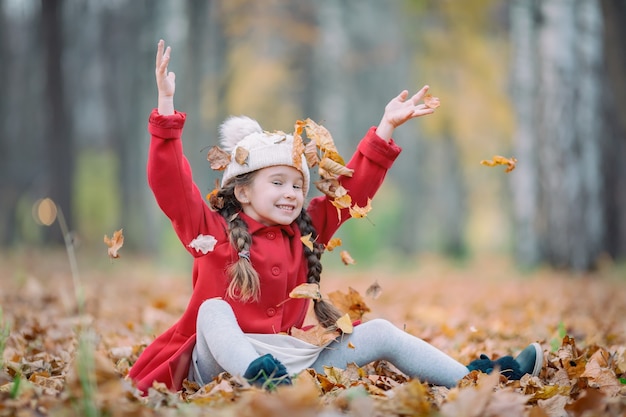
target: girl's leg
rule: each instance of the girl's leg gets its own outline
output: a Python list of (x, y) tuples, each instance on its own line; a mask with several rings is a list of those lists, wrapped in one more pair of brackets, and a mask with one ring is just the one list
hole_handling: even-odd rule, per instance
[[(358, 366), (363, 366), (376, 360), (385, 360), (390, 362), (406, 375), (424, 380), (437, 385), (452, 387), (456, 385), (459, 380), (469, 373), (468, 368), (426, 342), (401, 330), (388, 321), (381, 319), (375, 319), (354, 327), (354, 333), (342, 337), (328, 346), (320, 355), (312, 367), (318, 372), (323, 372), (323, 366), (332, 366), (344, 369), (348, 363), (354, 363)], [(347, 347), (350, 342), (354, 348)]]
[(242, 332), (231, 307), (228, 303), (220, 299), (210, 299), (203, 302), (198, 311), (197, 324), (196, 346), (194, 350), (193, 359), (195, 363), (195, 376), (200, 378), (199, 383), (207, 383), (224, 370), (232, 375), (243, 375), (251, 362), (259, 357), (255, 349)]

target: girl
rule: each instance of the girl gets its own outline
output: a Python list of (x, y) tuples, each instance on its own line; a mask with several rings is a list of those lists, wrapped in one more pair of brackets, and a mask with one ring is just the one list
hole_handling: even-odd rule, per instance
[[(265, 133), (255, 120), (243, 117), (231, 118), (221, 126), (221, 145), (233, 155), (224, 172), (221, 187), (210, 208), (193, 181), (189, 163), (183, 154), (181, 138), (186, 115), (174, 109), (175, 74), (167, 71), (171, 50), (161, 39), (158, 44), (155, 70), (158, 93), (158, 107), (150, 115), (148, 129), (152, 135), (147, 168), (148, 182), (160, 207), (169, 218), (180, 240), (193, 257), (193, 291), (188, 307), (179, 321), (147, 347), (128, 374), (145, 393), (154, 381), (164, 382), (171, 390), (179, 390), (185, 377), (204, 385), (222, 371), (243, 376), (253, 383), (290, 383), (289, 376), (311, 367), (321, 372), (324, 366), (344, 367), (351, 362), (361, 366), (378, 359), (388, 360), (406, 374), (438, 385), (453, 386), (474, 368), (488, 373), (495, 367), (506, 370), (508, 378), (519, 378), (525, 373), (539, 374), (543, 361), (542, 350), (537, 343), (530, 344), (517, 358), (507, 357), (492, 361), (483, 356), (466, 367), (427, 343), (397, 328), (388, 321), (377, 319), (356, 326), (352, 334), (342, 336), (324, 347), (315, 346), (288, 335), (290, 329), (302, 327), (310, 299), (289, 299), (290, 291), (304, 282), (319, 283), (321, 270), (320, 258), (323, 248), (343, 221), (350, 217), (346, 208), (340, 215), (326, 196), (313, 198), (305, 210), (304, 203), (310, 184), (310, 174), (305, 158), (293, 158), (293, 137), (280, 133)], [(340, 183), (351, 195), (353, 204), (363, 207), (374, 195), (401, 150), (391, 138), (394, 129), (413, 118), (431, 114), (435, 111), (420, 103), (429, 88), (425, 86), (411, 98), (405, 90), (388, 103), (378, 126), (369, 129), (347, 166), (355, 171), (352, 177), (340, 177)], [(315, 316), (324, 327), (332, 327), (341, 314), (326, 301), (313, 301)], [(312, 233), (313, 251), (302, 243), (301, 237)]]

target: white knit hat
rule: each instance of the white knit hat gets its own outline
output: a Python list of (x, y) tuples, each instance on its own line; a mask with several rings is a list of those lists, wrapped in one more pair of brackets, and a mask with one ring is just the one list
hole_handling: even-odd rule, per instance
[[(281, 165), (291, 166), (297, 169), (302, 173), (304, 178), (303, 190), (306, 197), (310, 184), (310, 174), (304, 153), (302, 157), (300, 166), (295, 166), (293, 162), (293, 136), (280, 132), (264, 132), (258, 122), (246, 116), (232, 116), (223, 122), (220, 128), (220, 142), (223, 149), (231, 154), (231, 160), (224, 171), (222, 181), (222, 187), (230, 178), (267, 167)], [(249, 153), (243, 164), (237, 163), (236, 158), (237, 148), (243, 148)]]

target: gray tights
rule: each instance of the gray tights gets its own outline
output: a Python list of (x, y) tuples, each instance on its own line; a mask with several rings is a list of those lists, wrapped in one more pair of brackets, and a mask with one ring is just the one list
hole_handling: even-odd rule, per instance
[[(407, 375), (438, 385), (452, 387), (470, 371), (466, 367), (426, 342), (401, 330), (391, 323), (382, 319), (375, 319), (356, 326), (352, 334), (345, 334), (322, 351), (312, 367), (318, 372), (323, 372), (323, 366), (332, 366), (344, 369), (349, 362), (361, 366), (377, 360), (387, 360)], [(218, 299), (211, 299), (204, 302), (199, 309), (197, 324), (197, 342), (193, 354), (195, 365), (190, 367), (190, 377), (200, 383), (208, 383), (221, 372), (226, 371), (232, 375), (243, 375), (249, 364), (260, 356), (241, 330), (230, 305), (225, 301)]]

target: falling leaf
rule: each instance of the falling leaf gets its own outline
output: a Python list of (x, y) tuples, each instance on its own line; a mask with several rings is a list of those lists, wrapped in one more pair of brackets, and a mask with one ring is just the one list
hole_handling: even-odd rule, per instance
[(438, 97), (435, 97), (430, 94), (426, 94), (423, 99), (426, 106), (431, 109), (435, 109), (439, 107), (440, 105), (440, 101)]
[(330, 173), (335, 176), (343, 175), (351, 178), (354, 172), (355, 171), (329, 158), (325, 157), (320, 160), (319, 164), (320, 168)]
[(187, 245), (191, 248), (201, 253), (206, 254), (214, 249), (218, 239), (211, 235), (206, 235), (200, 234)]
[(104, 234), (104, 242), (108, 247), (108, 254), (111, 259), (120, 258), (118, 252), (123, 245), (124, 241), (124, 237), (122, 233), (123, 229), (114, 232), (112, 238), (108, 238), (108, 236)]
[(351, 256), (348, 251), (346, 251), (344, 250), (340, 252), (340, 256), (342, 261), (345, 265), (352, 265), (356, 264), (356, 262)]
[(361, 207), (354, 205), (349, 208), (349, 210), (351, 217), (356, 218), (365, 218), (367, 215), (371, 210), (371, 199), (368, 198), (367, 204), (365, 206)]
[(289, 294), (289, 298), (304, 298), (316, 300), (321, 300), (322, 297), (319, 284), (315, 283), (304, 283), (295, 287)]
[(344, 313), (349, 313), (352, 322), (362, 320), (364, 314), (371, 311), (369, 307), (366, 304), (359, 292), (349, 286), (347, 294), (341, 291), (335, 291), (327, 295), (334, 306)]
[(492, 160), (483, 160), (479, 163), (486, 166), (493, 167), (499, 165), (508, 165), (505, 171), (506, 173), (510, 172), (516, 168), (517, 159), (513, 157), (509, 158), (497, 155), (493, 155)]
[(349, 342), (347, 346), (347, 347), (351, 349), (355, 349), (356, 347), (351, 343), (353, 342)]
[(235, 161), (239, 164), (244, 166), (249, 155), (249, 151), (242, 147), (240, 146), (236, 148), (235, 153)]
[(347, 312), (345, 315), (341, 317), (336, 321), (336, 325), (338, 329), (340, 329), (343, 333), (348, 334), (352, 333), (353, 331), (353, 324), (349, 314)]
[(380, 296), (382, 292), (382, 288), (381, 287), (377, 281), (376, 281), (371, 285), (370, 285), (366, 291), (366, 296), (368, 296), (372, 298), (372, 299), (376, 299)]
[(309, 234), (302, 236), (301, 235), (301, 240), (304, 245), (312, 251), (314, 250), (314, 244), (312, 238), (312, 233), (309, 233)]
[(338, 247), (342, 245), (342, 240), (339, 238), (333, 238), (325, 245), (325, 249), (329, 251), (333, 251), (336, 247)]
[(212, 169), (220, 171), (224, 170), (230, 162), (231, 158), (230, 154), (226, 152), (217, 146), (213, 146), (208, 152), (207, 156), (207, 160), (208, 160)]
[(309, 168), (311, 168), (319, 164), (320, 160), (319, 155), (318, 157), (317, 149), (316, 145), (314, 141), (310, 141), (304, 148), (304, 154), (307, 161), (307, 164)]

